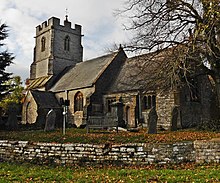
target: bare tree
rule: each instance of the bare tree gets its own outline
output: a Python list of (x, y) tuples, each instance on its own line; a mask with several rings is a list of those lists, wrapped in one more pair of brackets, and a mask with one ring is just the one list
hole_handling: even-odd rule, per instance
[(172, 64), (165, 65), (169, 71), (174, 71), (169, 75), (174, 82), (178, 82), (176, 78), (180, 79), (184, 76), (195, 74), (195, 70), (199, 67), (203, 74), (209, 74), (214, 82), (214, 83), (220, 107), (220, 4), (219, 0), (127, 0), (125, 3), (125, 9), (120, 11), (120, 15), (125, 16), (128, 20), (124, 28), (134, 32), (134, 37), (130, 44), (127, 47), (131, 50), (145, 50), (148, 52), (162, 53), (158, 50), (169, 50), (166, 59), (172, 61)]

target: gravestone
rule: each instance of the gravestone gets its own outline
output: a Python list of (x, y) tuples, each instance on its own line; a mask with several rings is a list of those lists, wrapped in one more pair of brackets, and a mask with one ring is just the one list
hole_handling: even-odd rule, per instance
[(8, 118), (6, 126), (7, 126), (9, 130), (17, 130), (18, 128), (17, 112), (17, 110), (16, 106), (12, 105), (10, 107), (9, 105), (8, 114)]
[(179, 107), (175, 106), (172, 111), (171, 116), (171, 131), (177, 131), (178, 116), (179, 111), (178, 113), (178, 108)]
[(56, 112), (52, 109), (47, 113), (46, 118), (46, 122), (45, 126), (44, 131), (51, 131), (55, 129), (56, 114)]
[(40, 108), (39, 107), (37, 111), (38, 115), (36, 121), (36, 127), (41, 129), (45, 127), (45, 123), (47, 114), (48, 112), (44, 109)]
[(151, 108), (151, 109), (148, 115), (148, 134), (156, 134), (157, 132), (157, 121), (158, 117), (155, 107)]

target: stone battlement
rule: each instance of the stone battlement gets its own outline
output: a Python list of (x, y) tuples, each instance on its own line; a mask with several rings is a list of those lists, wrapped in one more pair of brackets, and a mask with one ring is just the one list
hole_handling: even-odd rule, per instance
[(73, 29), (71, 26), (71, 22), (67, 21), (69, 20), (64, 20), (64, 24), (62, 26), (60, 23), (60, 19), (55, 17), (52, 17), (47, 20), (49, 21), (44, 21), (42, 24), (37, 26), (36, 29), (36, 35), (38, 35), (50, 29), (59, 29), (63, 30), (66, 29), (66, 31), (70, 31), (73, 32), (73, 30), (75, 34), (81, 34), (81, 25), (75, 24), (75, 26)]

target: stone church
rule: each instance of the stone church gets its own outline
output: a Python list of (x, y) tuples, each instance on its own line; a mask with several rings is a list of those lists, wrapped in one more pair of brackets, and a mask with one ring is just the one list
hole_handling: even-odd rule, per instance
[[(30, 82), (28, 86), (28, 91), (25, 98), (22, 111), (22, 122), (28, 124), (33, 124), (38, 123), (44, 125), (47, 112), (53, 108), (57, 114), (57, 124), (62, 123), (62, 105), (63, 101), (69, 101), (67, 117), (68, 117), (68, 123), (79, 127), (86, 124), (89, 116), (111, 116), (113, 112), (112, 109), (112, 103), (120, 102), (122, 105), (122, 116), (124, 124), (127, 128), (132, 128), (141, 125), (147, 126), (147, 122), (148, 114), (151, 108), (155, 106), (158, 116), (158, 128), (169, 130), (172, 125), (171, 121), (173, 108), (178, 106), (178, 128), (184, 128), (194, 126), (199, 124), (203, 121), (211, 118), (213, 95), (212, 87), (206, 76), (199, 76), (195, 78), (196, 88), (196, 101), (192, 96), (191, 92), (188, 87), (184, 87), (178, 92), (170, 88), (165, 91), (159, 90), (151, 85), (150, 77), (155, 70), (161, 63), (154, 60), (149, 60), (149, 54), (128, 58), (122, 47), (118, 51), (85, 61), (83, 61), (82, 30), (80, 25), (75, 25), (73, 29), (70, 21), (66, 18), (63, 24), (60, 24), (60, 19), (53, 17), (36, 27), (36, 32), (34, 54), (33, 62), (30, 67)], [(167, 79), (163, 78), (165, 83)]]

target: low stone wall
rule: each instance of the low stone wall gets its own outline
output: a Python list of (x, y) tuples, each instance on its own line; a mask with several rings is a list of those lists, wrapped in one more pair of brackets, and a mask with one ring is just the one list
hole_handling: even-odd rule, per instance
[(198, 162), (200, 163), (205, 162), (219, 162), (220, 145), (220, 141), (206, 141), (184, 142), (180, 142), (172, 144), (148, 144), (142, 143), (113, 145), (109, 144), (98, 145), (88, 144), (75, 144), (45, 143), (34, 143), (26, 141), (14, 141), (0, 140), (0, 159), (3, 161), (19, 161), (23, 162), (26, 161), (39, 163), (44, 164), (66, 164), (71, 165), (71, 164), (94, 163), (105, 163), (128, 164), (140, 165), (147, 164), (158, 163), (162, 164), (169, 163)]
[(196, 162), (199, 163), (204, 163), (204, 162), (208, 163), (212, 162), (216, 163), (220, 163), (220, 139), (213, 139), (208, 141), (206, 140), (200, 141), (196, 141), (194, 142), (194, 146), (196, 150)]

